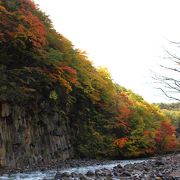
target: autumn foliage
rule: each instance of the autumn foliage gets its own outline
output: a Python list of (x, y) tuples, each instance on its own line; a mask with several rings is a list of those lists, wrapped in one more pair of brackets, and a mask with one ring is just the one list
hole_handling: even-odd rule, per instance
[(50, 19), (34, 5), (33, 1), (29, 0), (0, 0), (0, 101), (8, 101), (15, 104), (25, 105), (38, 107), (39, 112), (43, 106), (42, 104), (49, 103), (55, 106), (63, 123), (67, 124), (71, 130), (71, 143), (74, 147), (75, 153), (78, 157), (86, 157), (90, 158), (109, 157), (117, 158), (126, 157), (143, 156), (163, 151), (172, 151), (176, 147), (177, 141), (175, 134), (175, 128), (172, 124), (170, 119), (157, 107), (144, 101), (143, 98), (113, 82), (110, 74), (106, 68), (101, 67), (95, 68), (89, 60), (86, 54), (79, 49), (75, 49), (70, 41), (54, 29)]
[(174, 127), (169, 121), (164, 121), (160, 123), (160, 127), (156, 130), (155, 135), (155, 139), (157, 146), (157, 150), (160, 151), (168, 151), (176, 148), (177, 144), (176, 135), (175, 125)]
[(116, 145), (120, 148), (124, 148), (126, 143), (128, 140), (128, 138), (124, 137), (126, 138), (121, 138), (117, 139), (114, 143)]
[(1, 0), (0, 7), (0, 25), (1, 29), (0, 36), (0, 45), (1, 47), (6, 49), (15, 48), (32, 49), (37, 50), (43, 47), (46, 43), (46, 34), (45, 29), (43, 24), (40, 20), (34, 13), (35, 9), (35, 5), (29, 0), (30, 1), (17, 0), (19, 1), (3, 1)]

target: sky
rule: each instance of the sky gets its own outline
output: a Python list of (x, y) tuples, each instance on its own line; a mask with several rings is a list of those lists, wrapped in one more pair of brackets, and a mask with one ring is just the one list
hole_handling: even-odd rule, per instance
[(98, 0), (34, 0), (36, 4), (39, 4), (39, 8), (45, 12), (51, 19), (56, 30), (70, 40), (75, 47), (87, 52), (89, 59), (93, 62), (94, 66), (103, 66), (108, 68), (114, 81), (142, 96), (146, 100), (150, 102), (168, 102), (168, 100), (161, 92), (156, 89), (157, 86), (152, 77), (154, 72), (161, 74), (162, 70), (159, 65), (164, 64), (167, 59), (163, 58), (166, 56), (165, 51), (171, 49), (169, 41), (180, 41), (180, 25), (179, 21), (180, 17), (180, 0)]

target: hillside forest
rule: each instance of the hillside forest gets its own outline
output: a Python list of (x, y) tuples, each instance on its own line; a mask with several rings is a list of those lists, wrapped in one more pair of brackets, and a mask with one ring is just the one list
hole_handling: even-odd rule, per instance
[(70, 128), (71, 143), (74, 149), (74, 157), (79, 158), (126, 158), (146, 156), (162, 153), (173, 152), (179, 148), (179, 143), (176, 130), (177, 130), (180, 117), (179, 111), (169, 108), (166, 110), (162, 104), (151, 104), (147, 102), (140, 96), (114, 82), (107, 68), (100, 67), (96, 68), (88, 58), (86, 53), (74, 47), (71, 41), (55, 30), (49, 17), (43, 12), (30, 0), (0, 0), (0, 102), (7, 102), (12, 105), (16, 105), (30, 109), (34, 107), (41, 109), (43, 104), (49, 104), (49, 107), (55, 107), (61, 115), (61, 119), (69, 124)]

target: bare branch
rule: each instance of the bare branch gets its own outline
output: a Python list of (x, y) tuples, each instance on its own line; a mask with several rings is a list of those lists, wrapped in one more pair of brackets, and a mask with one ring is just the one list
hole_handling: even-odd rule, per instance
[(175, 85), (179, 88), (180, 88), (180, 86), (179, 81), (174, 80)]
[(156, 88), (159, 89), (164, 93), (164, 95), (170, 99), (177, 100), (175, 101), (180, 101), (180, 99), (174, 97), (169, 95), (161, 88)]
[(180, 74), (180, 70), (179, 70), (175, 68), (168, 67), (161, 65), (160, 66), (166, 69), (171, 70), (177, 72), (179, 72)]
[[(169, 65), (160, 65), (160, 67), (167, 71), (164, 72), (170, 72), (166, 75), (160, 75), (154, 74), (156, 75), (152, 78), (157, 82), (155, 83), (160, 85), (159, 86), (161, 87), (155, 88), (161, 90), (166, 97), (173, 100), (180, 101), (180, 79), (177, 77), (180, 76), (180, 56), (178, 57), (179, 56), (175, 53), (172, 53), (167, 50), (164, 49), (165, 52), (167, 56), (166, 59), (168, 58), (173, 64)], [(180, 42), (175, 42), (167, 40), (170, 41), (168, 42), (177, 45), (179, 45), (175, 47), (177, 47), (180, 45)]]
[(164, 50), (170, 57), (167, 58), (170, 59), (174, 59), (176, 60), (171, 60), (174, 62), (180, 65), (180, 58), (174, 54), (170, 53), (168, 50)]
[(180, 45), (180, 42), (177, 42), (169, 40), (168, 39), (169, 43), (170, 43), (178, 45)]

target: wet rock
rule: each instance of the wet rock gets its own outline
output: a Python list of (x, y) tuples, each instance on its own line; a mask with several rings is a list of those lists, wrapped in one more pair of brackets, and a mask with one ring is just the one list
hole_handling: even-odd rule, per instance
[(112, 171), (108, 169), (104, 168), (102, 169), (101, 170), (101, 176), (109, 177), (112, 176)]
[(159, 160), (158, 159), (155, 163), (155, 165), (160, 166), (165, 165), (165, 163), (163, 161)]
[(62, 179), (63, 178), (66, 177), (70, 177), (70, 173), (69, 172), (65, 172), (61, 174)]
[(144, 171), (148, 172), (149, 170), (149, 168), (148, 167), (144, 167)]
[(93, 171), (88, 171), (86, 174), (86, 176), (90, 176), (90, 177), (95, 175)]
[(115, 167), (119, 169), (123, 168), (121, 164), (120, 164)]
[(98, 170), (95, 170), (95, 174), (97, 177), (102, 176), (102, 171), (100, 169), (96, 169)]
[(71, 176), (69, 172), (62, 172), (64, 173), (57, 172), (54, 178), (55, 180), (64, 179), (70, 178), (70, 176)]
[(113, 175), (116, 177), (120, 176), (119, 175), (119, 173), (115, 171), (114, 173), (113, 171)]
[(85, 176), (85, 175), (80, 173), (79, 175), (78, 173), (78, 178), (81, 180), (88, 180), (89, 178)]
[(180, 180), (180, 177), (173, 177), (173, 180)]
[(123, 176), (127, 177), (130, 177), (132, 175), (127, 171), (125, 171), (123, 172), (119, 175), (125, 177)]
[(155, 177), (155, 180), (162, 180), (162, 178), (160, 177)]
[(169, 175), (171, 176), (173, 180), (180, 180), (180, 170), (176, 171), (174, 171)]
[(151, 173), (150, 178), (155, 179), (156, 176), (153, 174), (152, 175)]
[(72, 178), (74, 178), (78, 176), (78, 174), (74, 172), (72, 172), (71, 175)]
[(41, 168), (40, 171), (43, 172), (47, 169), (44, 168)]
[(113, 173), (116, 174), (120, 173), (124, 170), (122, 166), (120, 164), (116, 166), (113, 168)]
[(57, 172), (54, 178), (56, 180), (60, 179), (61, 177), (61, 173)]

